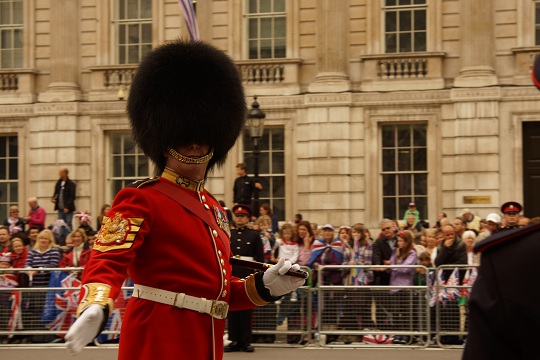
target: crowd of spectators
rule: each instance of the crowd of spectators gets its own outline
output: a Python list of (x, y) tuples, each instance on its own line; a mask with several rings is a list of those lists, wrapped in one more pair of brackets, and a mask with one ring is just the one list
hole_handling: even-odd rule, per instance
[[(294, 221), (286, 222), (279, 227), (269, 204), (261, 204), (259, 211), (260, 216), (249, 225), (259, 232), (264, 251), (264, 261), (271, 264), (283, 257), (310, 270), (312, 275), (306, 285), (315, 287), (319, 283), (327, 285), (355, 285), (398, 286), (425, 285), (425, 269), (448, 265), (480, 265), (480, 257), (473, 252), (474, 244), (503, 229), (526, 226), (529, 219), (519, 215), (521, 206), (503, 204), (500, 215), (492, 212), (483, 219), (466, 209), (453, 219), (441, 212), (434, 227), (429, 227), (411, 203), (403, 220), (382, 219), (374, 237), (363, 223), (338, 226), (328, 223), (321, 225), (311, 223), (297, 213)], [(84, 267), (91, 255), (91, 248), (96, 233), (92, 227), (92, 218), (86, 213), (74, 214), (80, 225), (71, 231), (61, 219), (44, 229), (45, 211), (39, 206), (35, 198), (29, 198), (30, 211), (27, 217), (20, 217), (16, 206), (10, 207), (10, 214), (0, 229), (0, 288), (35, 287), (48, 287), (50, 274), (38, 268)], [(361, 329), (403, 330), (416, 320), (409, 310), (411, 300), (406, 291), (392, 286), (391, 290), (378, 290), (367, 293), (358, 292), (341, 300), (340, 306), (325, 306), (320, 314), (331, 330), (340, 329), (356, 330)], [(276, 325), (256, 324), (269, 319), (255, 315), (254, 328), (273, 330), (287, 318), (288, 330), (298, 330), (305, 326), (299, 312), (299, 294), (295, 291), (276, 303), (275, 308)], [(17, 329), (32, 330), (46, 330), (40, 316), (45, 303), (46, 292), (23, 292), (20, 301), (22, 316)], [(0, 291), (0, 329), (8, 330), (12, 307), (7, 304), (15, 299), (5, 297), (8, 292)], [(40, 342), (52, 340), (43, 336), (18, 336), (0, 337), (1, 343)], [(373, 266), (368, 268), (320, 270), (327, 265), (352, 265)], [(407, 344), (413, 340), (406, 336), (395, 336), (392, 341), (397, 344)], [(286, 340), (291, 344), (306, 341), (299, 335), (289, 335)], [(274, 342), (275, 336), (257, 336), (254, 342)], [(99, 225), (110, 206), (105, 203), (97, 219)], [(333, 292), (325, 292), (322, 301), (331, 303)], [(452, 269), (442, 271), (445, 281), (451, 276)], [(329, 342), (337, 340), (338, 334), (327, 337)], [(397, 265), (420, 265), (423, 267), (393, 267)], [(29, 270), (22, 272), (10, 272), (9, 268)], [(458, 274), (463, 281), (464, 272)], [(318, 304), (314, 298), (315, 310)], [(535, 217), (531, 222), (539, 222)]]

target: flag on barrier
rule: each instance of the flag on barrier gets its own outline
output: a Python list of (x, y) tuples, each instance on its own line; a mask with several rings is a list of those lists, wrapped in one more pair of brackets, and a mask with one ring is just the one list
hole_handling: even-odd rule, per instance
[[(77, 277), (77, 273), (68, 273), (64, 271), (52, 271), (49, 283), (49, 287), (63, 287), (67, 290), (48, 291), (42, 315), (42, 321), (49, 330), (56, 331), (67, 331), (75, 320), (80, 288), (82, 283)], [(62, 338), (66, 334), (57, 334)]]
[[(112, 312), (104, 329), (104, 331), (111, 331), (116, 333), (106, 334), (102, 334), (97, 337), (98, 342), (102, 343), (113, 340), (119, 339), (120, 335), (119, 335), (125, 311), (128, 301), (132, 294), (132, 290), (121, 290), (119, 294), (114, 303), (114, 309)], [(128, 278), (123, 283), (122, 287), (133, 287), (134, 283)]]

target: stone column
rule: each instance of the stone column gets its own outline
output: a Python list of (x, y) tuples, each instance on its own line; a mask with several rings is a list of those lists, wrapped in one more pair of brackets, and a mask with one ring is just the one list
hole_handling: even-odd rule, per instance
[(461, 55), (462, 67), (459, 75), (454, 82), (454, 87), (481, 87), (497, 85), (498, 81), (494, 70), (495, 58), (494, 45), (495, 41), (494, 32), (494, 16), (493, 1), (461, 0)]
[(38, 101), (43, 102), (56, 102), (77, 101), (82, 98), (80, 88), (78, 83), (79, 71), (79, 38), (80, 34), (79, 29), (79, 0), (50, 0), (50, 11), (51, 13), (50, 24), (51, 53), (50, 58), (50, 83), (46, 92), (39, 94)]
[(350, 82), (347, 74), (348, 56), (347, 50), (349, 34), (349, 1), (345, 0), (317, 0), (316, 12), (317, 10), (317, 29), (317, 59), (318, 73), (313, 83), (309, 85), (308, 92), (342, 92), (350, 90)]

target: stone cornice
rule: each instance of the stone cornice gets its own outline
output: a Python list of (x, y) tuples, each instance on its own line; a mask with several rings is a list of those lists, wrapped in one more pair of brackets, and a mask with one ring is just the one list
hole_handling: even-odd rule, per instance
[(455, 88), (451, 90), (450, 95), (452, 101), (460, 102), (475, 101), (497, 101), (501, 99), (502, 95), (502, 89), (499, 87), (488, 87), (484, 88)]
[(0, 106), (0, 117), (14, 116), (21, 117), (25, 117), (32, 116), (34, 113), (34, 104), (27, 104), (23, 105), (4, 105)]
[(353, 97), (353, 103), (356, 105), (386, 105), (390, 103), (395, 104), (410, 104), (412, 105), (420, 103), (444, 103), (450, 101), (450, 90), (438, 90), (436, 91), (425, 91), (403, 92), (381, 93), (356, 93)]

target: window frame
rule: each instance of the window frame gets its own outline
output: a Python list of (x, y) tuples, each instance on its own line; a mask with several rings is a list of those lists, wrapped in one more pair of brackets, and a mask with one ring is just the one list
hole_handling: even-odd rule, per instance
[[(425, 209), (417, 205), (418, 210), (422, 216), (426, 216), (429, 212), (429, 201), (428, 190), (429, 178), (428, 155), (428, 127), (426, 123), (389, 123), (379, 125), (380, 147), (380, 173), (382, 209), (383, 217), (388, 217), (394, 219), (401, 220), (407, 208), (404, 204), (408, 204), (409, 202), (424, 203), (419, 199), (425, 199)], [(415, 149), (425, 149), (425, 170), (418, 170), (413, 168), (414, 160), (409, 154), (409, 170), (399, 170), (399, 154), (400, 150), (406, 149), (414, 152)], [(413, 180), (416, 175), (425, 175), (425, 194), (419, 195), (415, 190), (416, 181), (410, 181), (410, 194), (399, 194), (400, 175), (410, 176)], [(390, 175), (395, 176), (395, 193), (392, 195), (385, 195), (384, 191), (385, 183), (384, 179), (385, 175)], [(402, 146), (398, 143), (399, 127), (409, 127), (410, 132), (409, 135), (410, 145)], [(425, 145), (422, 146), (414, 144), (414, 126), (422, 126), (425, 133)], [(384, 165), (385, 161), (384, 150), (395, 150), (393, 162), (394, 170), (385, 170)], [(392, 127), (392, 131), (394, 138), (394, 142), (393, 146), (385, 146), (383, 136), (383, 127)], [(394, 210), (392, 216), (385, 212), (385, 199), (395, 199)]]
[[(151, 51), (153, 42), (154, 35), (152, 30), (154, 18), (152, 0), (138, 0), (138, 6), (140, 11), (141, 2), (150, 1), (150, 10), (152, 13), (150, 18), (140, 18), (136, 19), (132, 18), (119, 19), (120, 6), (124, 5), (125, 7), (128, 0), (116, 0), (111, 3), (112, 9), (110, 26), (111, 24), (111, 43), (113, 48), (114, 60), (114, 65), (133, 65), (139, 63), (146, 53), (143, 53), (142, 47), (148, 45), (147, 43), (143, 43), (142, 38), (141, 27), (144, 25), (150, 25), (150, 35), (151, 37), (148, 51)], [(129, 49), (130, 45), (128, 40), (123, 44), (125, 48), (125, 61), (121, 63), (121, 45), (118, 39), (119, 37), (120, 27), (126, 25), (125, 34), (126, 39), (129, 39), (129, 27), (132, 25), (137, 25), (139, 32), (139, 42), (136, 44), (138, 48), (138, 58), (137, 62), (130, 62), (129, 55)]]
[[(250, 1), (245, 1), (244, 11), (246, 42), (246, 46), (245, 59), (252, 60), (287, 59), (287, 30), (289, 26), (287, 23), (287, 1), (284, 0), (284, 12), (279, 12), (275, 11), (252, 13), (250, 11)], [(282, 38), (276, 37), (274, 31), (274, 20), (278, 18), (285, 18), (285, 36)], [(260, 37), (261, 31), (261, 19), (270, 19), (272, 24), (271, 33), (271, 37), (267, 38)], [(271, 49), (272, 56), (268, 57), (261, 57), (261, 49), (260, 42), (264, 40), (270, 40), (272, 44)], [(258, 34), (260, 36), (256, 38), (250, 38), (250, 19), (257, 19)], [(282, 57), (275, 57), (276, 48), (275, 44), (276, 40), (283, 40), (285, 47), (284, 52)], [(251, 50), (250, 43), (253, 40), (258, 42), (257, 50), (258, 56), (253, 58), (250, 57)], [(269, 1), (267, 0), (256, 0), (259, 6), (262, 1)], [(272, 7), (274, 6), (274, 2), (279, 0), (271, 0)]]
[[(427, 52), (427, 42), (428, 44), (427, 36), (429, 32), (428, 11), (428, 0), (423, 0), (424, 4), (396, 5), (386, 5), (387, 0), (382, 0), (382, 6), (384, 53), (389, 54), (418, 53), (423, 53)], [(415, 14), (417, 10), (425, 10), (425, 30), (420, 31), (415, 29)], [(411, 18), (411, 28), (407, 31), (400, 29), (400, 14), (405, 12), (412, 13)], [(415, 49), (415, 33), (425, 33), (425, 44), (424, 42), (425, 49), (417, 51)], [(386, 24), (387, 15), (392, 12), (396, 14), (396, 22), (395, 31), (391, 32), (387, 31), (387, 22)], [(401, 51), (400, 39), (402, 34), (409, 34), (410, 46), (410, 51)], [(391, 33), (395, 34), (396, 41), (395, 46), (395, 51), (388, 51), (387, 37)]]
[[(139, 156), (144, 156), (144, 154), (140, 148), (135, 144), (135, 152), (132, 154), (128, 154), (124, 153), (124, 146), (121, 146), (121, 152), (115, 155), (113, 152), (113, 137), (120, 134), (122, 143), (131, 138), (131, 134), (129, 130), (116, 130), (114, 131), (109, 131), (105, 134), (107, 139), (106, 144), (107, 163), (105, 176), (106, 190), (107, 197), (110, 204), (118, 192), (118, 191), (130, 183), (134, 181), (150, 177), (152, 176), (152, 162), (147, 157), (148, 173), (146, 174), (139, 174), (137, 165)], [(131, 156), (131, 155), (135, 156), (134, 174), (133, 176), (114, 176), (113, 169), (115, 157), (119, 157), (123, 165), (125, 156)], [(122, 181), (123, 185), (115, 192), (113, 183), (117, 181)], [(124, 166), (121, 167), (122, 175), (124, 171)]]
[[(265, 203), (269, 203), (274, 213), (278, 216), (278, 220), (283, 222), (287, 217), (287, 194), (288, 188), (286, 172), (287, 153), (286, 150), (287, 143), (285, 126), (265, 126), (263, 137), (268, 135), (268, 149), (260, 149), (259, 162), (259, 178), (262, 178), (263, 191), (268, 190), (269, 197), (262, 197), (260, 192), (259, 205)], [(245, 128), (242, 134), (242, 142), (243, 146), (241, 152), (242, 161), (248, 165), (247, 172), (249, 176), (254, 176), (254, 172), (249, 159), (254, 153), (249, 132), (249, 128)], [(273, 130), (282, 130), (283, 145), (281, 149), (273, 149), (272, 144)], [(283, 173), (273, 172), (273, 154), (281, 153), (283, 158)], [(279, 177), (283, 178), (282, 187), (283, 185), (283, 197), (273, 197), (274, 188), (273, 179)], [(264, 154), (269, 154), (269, 173), (265, 173), (261, 172), (261, 156)], [(277, 200), (283, 201), (282, 215), (274, 212), (274, 202)], [(249, 139), (249, 144), (246, 144), (246, 139)]]
[[(385, 54), (386, 43), (385, 38), (385, 26), (383, 6), (385, 4), (385, 0), (368, 1), (367, 8), (367, 13), (366, 18), (367, 24), (366, 28), (368, 41), (366, 43), (367, 54)], [(421, 53), (443, 52), (442, 31), (442, 4), (443, 0), (426, 0), (427, 6), (427, 12), (426, 25), (427, 31), (426, 40), (426, 51)], [(395, 53), (387, 53), (390, 56)]]
[[(25, 11), (26, 7), (23, 0), (2, 0), (1, 3), (6, 3), (10, 4), (10, 23), (5, 25), (0, 22), (0, 32), (10, 30), (10, 40), (12, 44), (12, 48), (6, 49), (2, 48), (3, 44), (0, 37), (0, 69), (4, 70), (7, 69), (19, 69), (24, 67), (25, 63), (25, 35), (27, 31), (25, 29), (26, 16)], [(20, 3), (21, 7), (21, 24), (15, 24), (13, 20), (13, 6), (14, 2)], [(13, 47), (15, 40), (14, 34), (17, 29), (21, 31), (20, 39), (21, 41), (21, 47), (19, 48)], [(2, 63), (4, 58), (4, 52), (10, 52), (10, 66), (3, 67)], [(20, 63), (15, 64), (15, 53), (18, 49), (20, 53)]]

